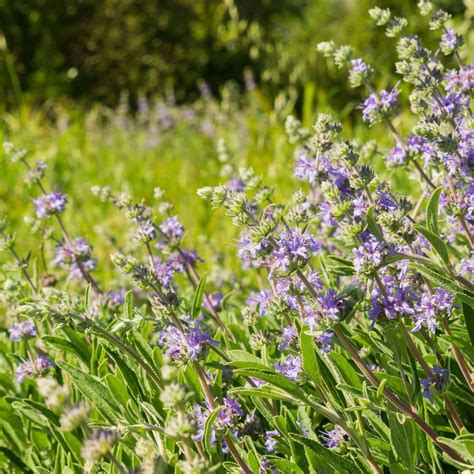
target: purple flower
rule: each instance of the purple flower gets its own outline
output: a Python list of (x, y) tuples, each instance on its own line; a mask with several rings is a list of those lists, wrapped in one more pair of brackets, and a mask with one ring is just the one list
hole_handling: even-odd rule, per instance
[(90, 272), (96, 268), (97, 260), (92, 257), (92, 247), (85, 238), (77, 238), (69, 242), (64, 242), (56, 246), (53, 264), (68, 269), (70, 279), (75, 279), (83, 277), (83, 271)]
[(420, 383), (423, 389), (423, 397), (427, 398), (431, 403), (435, 403), (432, 395), (432, 391), (441, 392), (445, 388), (448, 383), (449, 379), (449, 372), (447, 369), (443, 369), (438, 366), (434, 366), (432, 370), (433, 374), (432, 376), (429, 376), (420, 380)]
[(366, 73), (368, 71), (368, 67), (366, 63), (360, 58), (356, 58), (358, 59), (351, 60), (351, 69), (356, 72), (362, 74)]
[(440, 44), (440, 48), (442, 52), (446, 55), (448, 55), (454, 51), (458, 47), (462, 44), (462, 37), (456, 34), (456, 33), (452, 28), (448, 28), (445, 33), (441, 37)]
[(219, 343), (213, 339), (209, 334), (204, 331), (199, 321), (187, 317), (182, 325), (184, 333), (183, 334), (174, 326), (168, 326), (159, 332), (159, 340), (158, 344), (166, 349), (164, 353), (168, 356), (178, 360), (188, 358), (192, 360), (197, 360), (200, 355), (208, 345), (212, 345), (217, 346)]
[(266, 431), (265, 434), (265, 447), (267, 452), (273, 452), (276, 446), (277, 442), (276, 438), (274, 437), (279, 435), (278, 431), (274, 430), (270, 431)]
[(298, 228), (296, 229), (288, 229), (282, 232), (277, 242), (279, 249), (274, 252), (273, 256), (274, 258), (273, 267), (283, 271), (287, 271), (291, 263), (295, 261), (303, 262), (307, 260), (313, 255), (319, 251), (321, 247), (314, 237), (308, 234), (304, 233)]
[(15, 370), (16, 379), (18, 384), (21, 384), (25, 378), (29, 378), (35, 375), (38, 375), (44, 372), (53, 366), (52, 362), (45, 356), (39, 353), (32, 361), (28, 360), (21, 363)]
[(321, 432), (321, 436), (323, 439), (323, 444), (330, 449), (332, 449), (338, 446), (345, 441), (349, 439), (348, 435), (338, 426), (334, 426), (336, 427), (332, 430)]
[(118, 290), (113, 290), (109, 291), (103, 295), (103, 300), (106, 305), (110, 308), (114, 309), (120, 306), (124, 303), (125, 299), (126, 291), (125, 289), (120, 289)]
[(413, 316), (413, 318), (415, 325), (411, 332), (418, 332), (424, 324), (433, 335), (436, 332), (437, 326), (437, 316), (444, 315), (450, 316), (453, 305), (454, 298), (452, 294), (439, 287), (434, 289), (434, 293), (424, 293), (417, 308), (417, 312)]
[(287, 346), (292, 342), (296, 341), (298, 336), (297, 332), (294, 326), (287, 326), (283, 331), (282, 337), (282, 341), (278, 347), (282, 350), (286, 350)]
[(333, 332), (329, 331), (325, 331), (316, 338), (318, 343), (321, 345), (321, 351), (324, 355), (325, 354), (329, 353), (332, 349), (332, 344), (334, 336)]
[(392, 164), (395, 165), (400, 165), (406, 162), (407, 158), (407, 154), (405, 148), (400, 144), (398, 144), (393, 147), (390, 150), (387, 156), (387, 161)]
[(235, 425), (236, 419), (242, 417), (244, 414), (240, 405), (240, 404), (230, 397), (225, 397), (223, 400), (223, 407), (220, 411), (217, 417), (218, 417), (219, 421), (228, 427), (232, 427)]
[(266, 314), (269, 302), (270, 302), (272, 294), (269, 290), (264, 289), (260, 291), (251, 293), (247, 300), (247, 304), (252, 307), (257, 307), (260, 316), (264, 316)]
[(391, 114), (397, 106), (399, 91), (395, 88), (389, 91), (385, 90), (381, 90), (379, 94), (373, 93), (368, 96), (361, 106), (363, 115), (363, 120), (371, 125), (380, 122), (384, 116), (387, 116)]
[(306, 152), (299, 152), (294, 169), (294, 174), (297, 178), (308, 181), (311, 185), (315, 185), (316, 178), (318, 175), (317, 160), (314, 158), (309, 158)]
[(205, 297), (204, 301), (204, 305), (207, 309), (211, 310), (212, 309), (217, 312), (221, 310), (222, 308), (222, 304), (224, 297), (223, 293), (219, 292), (215, 293), (209, 294), (208, 301)]
[(9, 332), (11, 340), (22, 340), (20, 339), (36, 336), (37, 334), (36, 328), (34, 324), (31, 320), (26, 320), (22, 322), (15, 323), (10, 327)]
[(295, 381), (300, 373), (301, 371), (301, 360), (300, 356), (294, 356), (290, 355), (280, 363), (274, 364), (275, 369), (280, 373), (285, 376), (290, 380)]
[(173, 216), (166, 219), (159, 227), (162, 233), (166, 235), (168, 239), (175, 240), (179, 240), (184, 234), (184, 229), (179, 221), (177, 216)]
[(353, 261), (355, 270), (359, 273), (369, 274), (376, 270), (382, 263), (384, 255), (384, 245), (380, 242), (374, 239), (371, 239), (366, 242), (356, 249), (353, 249), (354, 259)]
[(367, 213), (368, 206), (366, 202), (364, 194), (360, 194), (360, 196), (354, 199), (353, 200), (353, 216), (357, 218), (359, 218), (363, 216)]
[(317, 302), (319, 307), (319, 309), (323, 316), (333, 321), (338, 321), (342, 309), (344, 308), (345, 304), (344, 300), (338, 297), (337, 296), (337, 292), (333, 289), (328, 289), (326, 292), (318, 296)]
[(451, 70), (446, 73), (445, 78), (446, 83), (445, 88), (448, 91), (460, 91), (469, 92), (474, 86), (474, 68), (470, 65), (468, 65), (463, 67), (458, 70)]
[(55, 191), (50, 194), (42, 195), (33, 201), (36, 207), (36, 214), (38, 218), (43, 219), (51, 215), (58, 214), (63, 212), (68, 201), (67, 200), (66, 196), (62, 194), (58, 191)]

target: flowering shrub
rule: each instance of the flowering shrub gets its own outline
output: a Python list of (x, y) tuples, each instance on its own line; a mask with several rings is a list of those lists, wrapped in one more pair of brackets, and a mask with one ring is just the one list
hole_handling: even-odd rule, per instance
[[(51, 244), (55, 274), (49, 274), (45, 262), (32, 262), (4, 221), (1, 228), (3, 250), (11, 255), (13, 265), (3, 265), (2, 294), (8, 322), (2, 344), (0, 464), (10, 472), (257, 472), (450, 472), (474, 469), (473, 401), (474, 281), (474, 187), (472, 176), (474, 142), (470, 104), (474, 83), (471, 65), (462, 65), (457, 51), (463, 39), (449, 28), (449, 17), (423, 0), (418, 6), (439, 36), (439, 50), (432, 52), (415, 36), (402, 36), (408, 21), (378, 8), (369, 11), (377, 25), (386, 27), (387, 36), (397, 38), (399, 84), (378, 92), (371, 81), (377, 72), (347, 46), (324, 43), (317, 48), (347, 72), (352, 87), (366, 86), (369, 96), (361, 105), (362, 119), (372, 125), (385, 126), (395, 142), (389, 151), (345, 136), (341, 125), (331, 115), (320, 114), (311, 132), (290, 116), (286, 122), (289, 140), (295, 147), (294, 175), (303, 187), (285, 203), (276, 202), (272, 187), (250, 169), (238, 169), (223, 143), (219, 152), (227, 183), (197, 191), (212, 207), (222, 207), (242, 233), (236, 245), (243, 268), (231, 292), (226, 284), (209, 289), (198, 252), (184, 247), (185, 229), (161, 189), (156, 188), (152, 205), (107, 187), (93, 187), (92, 195), (120, 212), (131, 231), (130, 243), (110, 256), (121, 277), (114, 286), (96, 278), (99, 262), (87, 237), (72, 235), (62, 219), (69, 202), (63, 193), (46, 188), (44, 163), (32, 164), (27, 153), (6, 142), (5, 149), (13, 163), (24, 166), (34, 194), (35, 219), (29, 220), (34, 228), (41, 228)], [(401, 166), (409, 180), (411, 168), (419, 175), (408, 197), (372, 169), (379, 159), (390, 169)], [(410, 133), (402, 134), (397, 127), (397, 112), (403, 108), (406, 87), (414, 118)]]

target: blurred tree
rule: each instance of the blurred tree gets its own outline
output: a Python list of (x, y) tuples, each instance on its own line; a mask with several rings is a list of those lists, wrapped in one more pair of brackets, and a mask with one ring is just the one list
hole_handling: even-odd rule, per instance
[[(412, 0), (271, 0), (72, 0), (65, 2), (55, 0), (0, 0), (0, 90), (7, 104), (13, 104), (23, 91), (37, 101), (61, 97), (117, 104), (121, 91), (128, 91), (133, 101), (141, 94), (162, 94), (172, 89), (178, 101), (192, 99), (198, 90), (198, 80), (204, 78), (215, 92), (225, 82), (231, 79), (243, 84), (243, 72), (248, 66), (275, 91), (290, 86), (300, 87), (309, 81), (324, 81), (327, 76), (337, 86), (341, 79), (327, 74), (326, 66), (318, 60), (314, 49), (317, 41), (332, 38), (339, 42), (350, 42), (369, 56), (389, 57), (388, 40), (374, 41), (369, 31), (373, 28), (366, 11), (377, 3), (392, 7), (400, 14), (411, 15), (417, 4)], [(463, 10), (462, 0), (446, 0), (443, 6), (456, 13)]]

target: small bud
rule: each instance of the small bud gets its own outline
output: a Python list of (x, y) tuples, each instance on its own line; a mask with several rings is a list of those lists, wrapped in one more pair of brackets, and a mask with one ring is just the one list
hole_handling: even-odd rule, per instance
[(76, 429), (82, 425), (88, 419), (90, 411), (88, 404), (85, 402), (81, 401), (63, 413), (60, 418), (61, 431), (72, 431)]

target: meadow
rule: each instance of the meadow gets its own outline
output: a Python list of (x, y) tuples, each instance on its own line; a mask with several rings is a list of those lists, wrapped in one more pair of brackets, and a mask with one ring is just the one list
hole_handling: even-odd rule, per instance
[(424, 0), (406, 20), (388, 9), (372, 8), (368, 14), (372, 36), (390, 44), (396, 65), (368, 63), (363, 52), (327, 38), (307, 53), (327, 63), (327, 75), (336, 79), (338, 89), (310, 81), (298, 89), (293, 83), (274, 95), (247, 73), (244, 89), (230, 81), (215, 91), (201, 81), (199, 95), (184, 103), (172, 94), (121, 96), (115, 106), (52, 100), (39, 106), (22, 99), (16, 108), (4, 112), (0, 125), (0, 236), (0, 471), (11, 473), (261, 473), (466, 473), (474, 470), (474, 299), (473, 70), (470, 64), (470, 36), (465, 23)]

